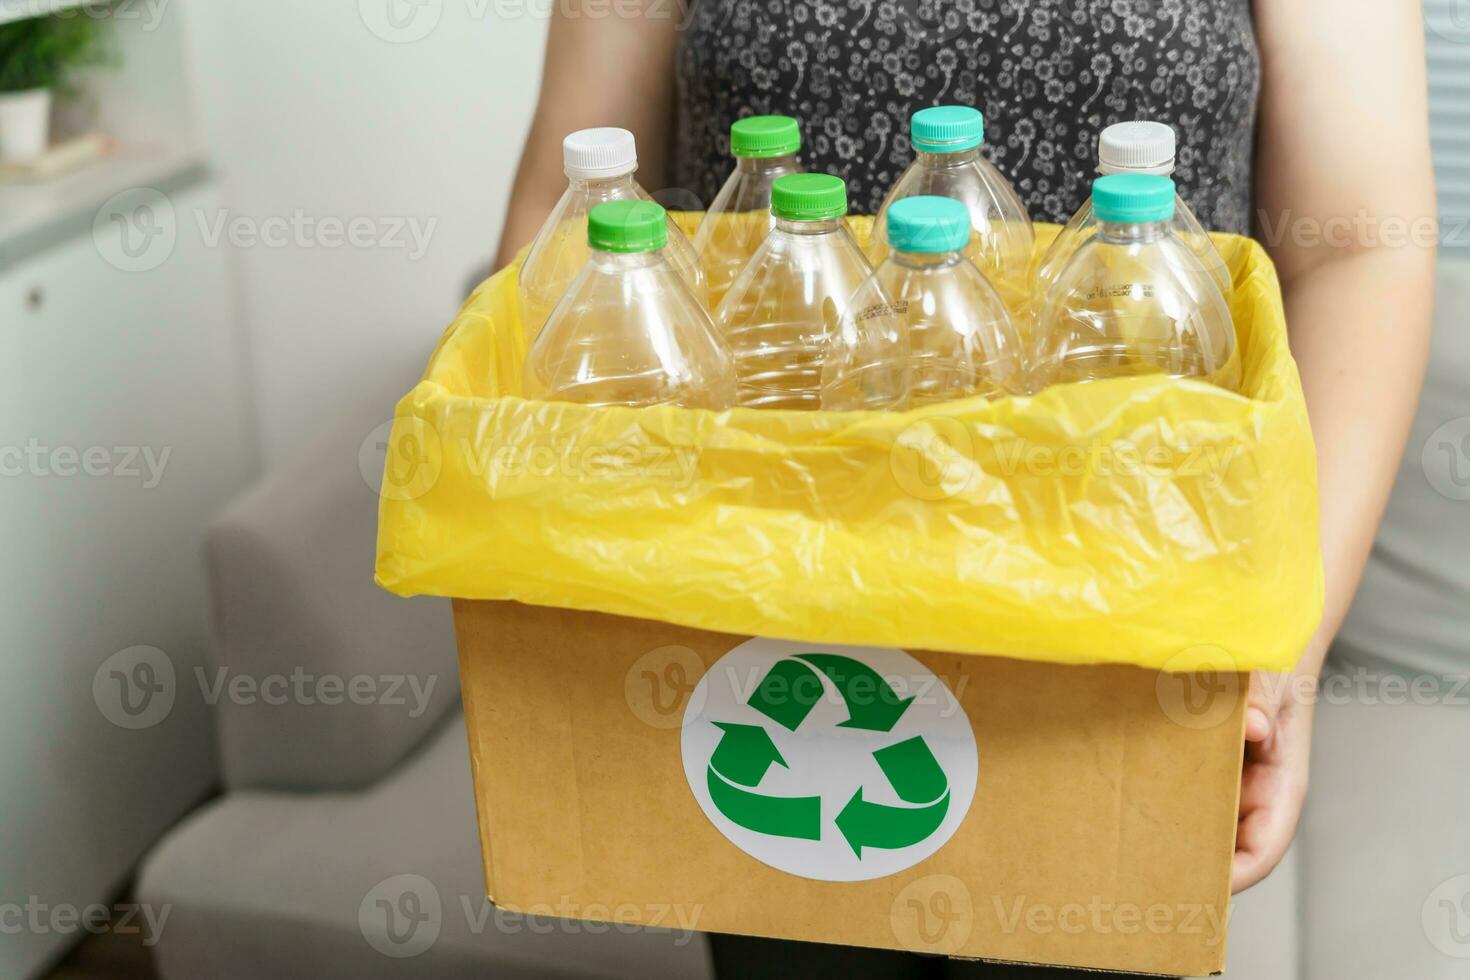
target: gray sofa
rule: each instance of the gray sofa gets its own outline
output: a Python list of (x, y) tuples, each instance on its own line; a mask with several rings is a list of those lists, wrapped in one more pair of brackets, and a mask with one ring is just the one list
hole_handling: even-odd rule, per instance
[[(140, 871), (139, 900), (170, 912), (154, 957), (167, 980), (289, 978), (670, 978), (698, 980), (712, 976), (706, 944), (700, 936), (650, 930), (629, 931), (497, 913), (485, 900), (449, 604), (442, 600), (399, 600), (379, 590), (372, 581), (377, 495), (357, 466), (359, 449), (377, 419), (345, 428), (256, 487), (224, 513), (208, 537), (207, 556), (215, 625), (208, 680), (226, 680), (214, 709), (224, 795), (190, 816), (155, 848)], [(262, 684), (258, 695), (231, 696), (227, 681), (242, 674)], [(344, 693), (356, 677), (359, 686), (358, 704)]]
[[(157, 846), (141, 871), (139, 900), (170, 909), (156, 957), (165, 980), (288, 978), (664, 978), (693, 980), (713, 976), (703, 937), (648, 930), (630, 932), (497, 914), (485, 903), (465, 737), (457, 702), (458, 684), (450, 611), (444, 600), (396, 600), (372, 583), (377, 496), (358, 470), (358, 450), (377, 419), (364, 419), (273, 475), (231, 507), (210, 534), (207, 553), (216, 627), (210, 666), (257, 679), (301, 673), (312, 692), (315, 679), (373, 677), (384, 703), (269, 703), (260, 698), (220, 696), (215, 711), (224, 794), (188, 818)], [(1232, 933), (1230, 976), (1253, 980), (1297, 978), (1295, 864), (1239, 904)], [(392, 675), (415, 676), (419, 694), (406, 682), (388, 699)]]

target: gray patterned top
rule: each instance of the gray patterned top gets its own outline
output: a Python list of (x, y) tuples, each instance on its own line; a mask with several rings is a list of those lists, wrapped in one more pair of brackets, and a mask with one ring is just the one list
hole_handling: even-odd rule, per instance
[(982, 108), (987, 120), (987, 154), (1014, 184), (1035, 220), (1066, 221), (1086, 197), (1095, 172), (1097, 135), (1119, 120), (1150, 119), (1174, 125), (1180, 141), (1175, 180), (1202, 222), (1215, 229), (1247, 234), (1250, 225), (1253, 143), (1261, 70), (1249, 0), (696, 0), (679, 45), (677, 68), (677, 124), (672, 182), (708, 203), (730, 170), (729, 125), (741, 116), (772, 113), (796, 116), (804, 130), (803, 163), (809, 170), (831, 172), (847, 180), (854, 213), (873, 213), (913, 155), (907, 137), (911, 112), (935, 104), (967, 104)]

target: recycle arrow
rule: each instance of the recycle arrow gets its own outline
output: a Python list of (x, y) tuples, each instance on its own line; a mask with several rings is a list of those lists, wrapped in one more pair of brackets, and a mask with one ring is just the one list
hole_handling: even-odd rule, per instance
[(880, 732), (891, 731), (913, 701), (913, 697), (901, 699), (885, 679), (870, 667), (850, 658), (831, 654), (807, 653), (797, 658), (819, 670), (829, 678), (841, 694), (849, 710), (849, 719), (838, 726)]
[(711, 758), (711, 766), (733, 782), (752, 787), (757, 786), (772, 763), (787, 768), (787, 764), (764, 727), (715, 722), (715, 725), (725, 733)]
[(919, 843), (936, 831), (947, 815), (950, 797), (947, 778), (923, 738), (917, 736), (876, 751), (874, 757), (900, 799), (916, 806), (893, 806), (873, 803), (864, 799), (861, 785), (835, 819), (836, 825), (860, 860), (864, 848), (896, 849)]
[[(947, 777), (923, 737), (917, 736), (873, 752), (875, 760), (904, 806), (878, 804), (864, 798), (862, 785), (835, 818), (835, 824), (861, 861), (864, 848), (895, 849), (918, 844), (937, 830), (948, 812), (950, 796)], [(792, 732), (800, 726), (822, 695), (824, 675), (844, 699), (850, 717), (838, 726), (877, 732), (891, 732), (915, 698), (900, 698), (884, 678), (864, 663), (835, 654), (805, 653), (776, 662), (746, 702), (763, 715)], [(707, 783), (713, 805), (729, 820), (756, 833), (807, 840), (821, 840), (821, 796), (768, 796), (755, 791), (772, 765), (790, 768), (763, 726), (713, 722), (723, 733), (707, 769)]]
[(822, 687), (818, 673), (827, 677), (842, 697), (848, 709), (849, 718), (838, 727), (883, 732), (891, 731), (913, 701), (913, 697), (901, 699), (885, 679), (870, 667), (851, 658), (832, 654), (805, 653), (778, 662), (765, 677), (750, 698), (749, 705), (790, 731), (796, 730), (822, 695)]
[(820, 839), (820, 797), (783, 797), (762, 795), (745, 788), (757, 786), (771, 765), (787, 766), (764, 727), (729, 723), (715, 723), (724, 733), (708, 766), (707, 783), (712, 801), (727, 818), (746, 829), (769, 835), (815, 840)]

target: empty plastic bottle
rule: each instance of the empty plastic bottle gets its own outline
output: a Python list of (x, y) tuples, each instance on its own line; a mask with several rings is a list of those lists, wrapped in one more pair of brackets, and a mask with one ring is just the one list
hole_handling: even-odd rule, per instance
[(1043, 302), (1035, 336), (1034, 376), (1038, 385), (1155, 373), (1201, 378), (1232, 390), (1239, 389), (1241, 370), (1230, 311), (1215, 281), (1196, 254), (1170, 228), (1177, 200), (1173, 180), (1159, 175), (1122, 174), (1101, 177), (1093, 184), (1092, 199), (1099, 227), (1068, 260)]
[(909, 387), (913, 406), (976, 396), (995, 397), (1023, 392), (1025, 388), (1024, 359), (1021, 342), (1004, 302), (982, 273), (963, 255), (970, 238), (969, 213), (963, 204), (951, 198), (920, 196), (897, 201), (889, 211), (886, 231), (891, 252), (874, 273), (879, 290), (891, 300), (907, 331), (910, 354)]
[[(534, 338), (571, 283), (588, 262), (587, 221), (590, 210), (601, 203), (618, 200), (653, 200), (634, 178), (638, 166), (635, 138), (626, 129), (598, 128), (574, 132), (563, 141), (564, 168), (570, 184), (538, 234), (520, 270), (519, 286), (522, 321), (528, 338)], [(708, 302), (703, 271), (691, 243), (670, 218), (667, 249), (669, 262), (681, 275), (702, 305)]]
[[(776, 224), (731, 287), (715, 316), (716, 324), (733, 352), (739, 378), (738, 405), (757, 408), (810, 410), (902, 407), (906, 397), (906, 350), (900, 326), (884, 297), (874, 294), (870, 281), (873, 270), (843, 222), (847, 210), (846, 185), (837, 177), (821, 174), (797, 174), (778, 178), (773, 187), (771, 205)], [(827, 364), (833, 342), (850, 308), (864, 312), (848, 321), (863, 335), (844, 346), (848, 352), (860, 351), (867, 363)]]
[(667, 214), (653, 202), (619, 201), (599, 205), (590, 212), (586, 234), (591, 256), (533, 344), (523, 373), (526, 398), (601, 406), (646, 407), (673, 404), (690, 408), (723, 409), (732, 406), (735, 396), (735, 367), (708, 314), (669, 262)]
[(736, 159), (736, 167), (711, 204), (694, 238), (694, 246), (701, 259), (708, 284), (710, 309), (717, 309), (726, 292), (774, 225), (770, 210), (772, 185), (779, 177), (801, 172), (796, 156), (802, 144), (798, 121), (786, 116), (754, 116), (735, 122), (731, 129), (731, 153)]
[(869, 256), (876, 265), (887, 253), (886, 221), (888, 211), (896, 201), (915, 196), (943, 196), (962, 201), (969, 211), (973, 236), (966, 255), (986, 276), (1014, 313), (1024, 313), (1029, 307), (1030, 269), (1035, 238), (1031, 221), (1010, 183), (981, 154), (985, 130), (983, 113), (968, 106), (941, 106), (917, 111), (911, 119), (911, 141), (917, 155), (890, 192), (876, 220), (869, 246)]
[[(1158, 122), (1137, 121), (1117, 124), (1104, 130), (1099, 139), (1099, 175), (1131, 173), (1171, 176), (1175, 170), (1176, 134), (1171, 127)], [(1090, 198), (1059, 234), (1037, 264), (1033, 296), (1044, 297), (1071, 255), (1098, 229), (1093, 205)], [(1209, 236), (1182, 198), (1176, 195), (1175, 209), (1171, 224), (1172, 230), (1199, 258), (1212, 275), (1228, 303), (1234, 290), (1231, 273)]]

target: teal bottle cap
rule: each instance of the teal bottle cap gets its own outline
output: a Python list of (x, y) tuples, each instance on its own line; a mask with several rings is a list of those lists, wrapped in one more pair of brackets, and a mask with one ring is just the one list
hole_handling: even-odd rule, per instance
[(1145, 223), (1170, 220), (1174, 215), (1176, 190), (1173, 180), (1164, 176), (1129, 173), (1102, 176), (1093, 183), (1092, 199), (1094, 211), (1099, 221), (1109, 223)]
[(914, 114), (911, 121), (911, 142), (916, 151), (934, 153), (948, 153), (965, 151), (981, 145), (984, 141), (984, 115), (977, 109), (965, 106), (940, 106), (921, 110)]
[(590, 210), (588, 222), (588, 244), (595, 250), (617, 253), (639, 253), (664, 248), (667, 243), (668, 233), (665, 209), (655, 203), (638, 200), (621, 200), (601, 204)]
[(731, 153), (736, 157), (757, 159), (789, 155), (798, 152), (802, 146), (800, 126), (795, 118), (779, 115), (750, 116), (735, 122), (731, 128)]
[(772, 213), (778, 218), (795, 221), (815, 221), (843, 217), (847, 212), (847, 198), (845, 184), (840, 178), (831, 175), (812, 173), (787, 175), (776, 180), (772, 187)]
[(951, 198), (934, 196), (916, 196), (897, 201), (889, 209), (887, 216), (887, 235), (889, 244), (895, 251), (926, 254), (949, 252), (963, 250), (971, 239), (971, 225), (969, 211), (962, 202)]

